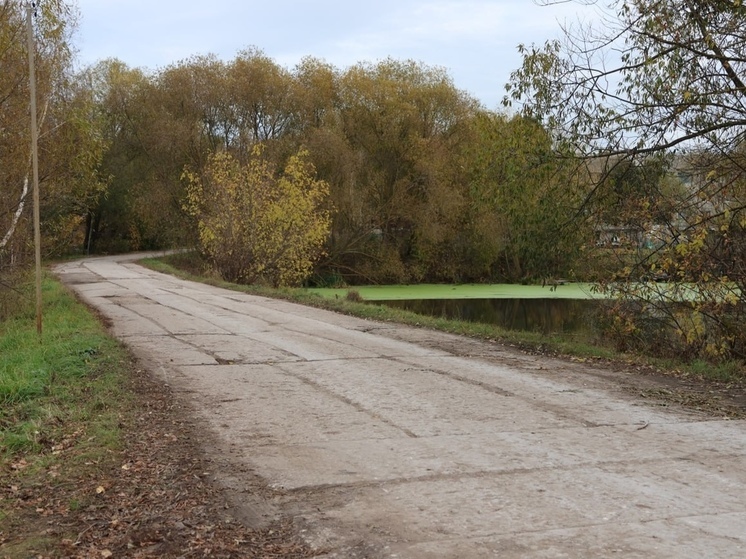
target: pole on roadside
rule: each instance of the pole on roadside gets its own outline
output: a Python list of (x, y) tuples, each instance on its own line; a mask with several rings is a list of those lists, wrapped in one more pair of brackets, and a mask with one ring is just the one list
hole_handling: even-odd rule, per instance
[(41, 267), (41, 252), (39, 178), (38, 163), (38, 142), (35, 61), (35, 45), (32, 20), (36, 7), (34, 2), (30, 2), (27, 6), (27, 32), (28, 48), (30, 95), (31, 135), (33, 186), (33, 207), (35, 256), (36, 278), (36, 323), (38, 336), (42, 335), (42, 304), (41, 281), (42, 272)]

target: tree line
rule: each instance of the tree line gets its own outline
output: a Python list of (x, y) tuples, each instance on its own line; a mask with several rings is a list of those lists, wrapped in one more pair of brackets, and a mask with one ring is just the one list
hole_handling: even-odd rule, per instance
[[(45, 237), (44, 252), (46, 256), (63, 254), (77, 243), (75, 238), (88, 211), (105, 192), (106, 182), (101, 179), (99, 166), (105, 149), (105, 144), (96, 123), (92, 91), (79, 81), (73, 69), (74, 56), (70, 39), (77, 14), (63, 1), (51, 0), (36, 7), (35, 28), (40, 164), (39, 172), (42, 189), (42, 213)], [(31, 149), (29, 115), (29, 90), (26, 12), (24, 3), (11, 1), (0, 4), (0, 271), (6, 272), (25, 263), (30, 252), (31, 178)]]
[(149, 75), (114, 60), (102, 61), (86, 74), (94, 91), (107, 147), (98, 170), (109, 179), (107, 192), (89, 212), (86, 245), (95, 250), (127, 250), (194, 243), (196, 227), (184, 210), (185, 169), (194, 177), (208, 174), (212, 154), (226, 153), (243, 165), (248, 163), (255, 146), (261, 145), (264, 158), (279, 170), (302, 149), (319, 179), (329, 186), (325, 207), (332, 217), (323, 255), (314, 265), (315, 281), (358, 283), (441, 281), (519, 281), (570, 273), (584, 230), (568, 223), (578, 201), (580, 182), (570, 166), (551, 158), (552, 141), (546, 131), (532, 119), (487, 112), (474, 98), (456, 88), (446, 71), (410, 61), (386, 60), (339, 70), (319, 59), (307, 58), (291, 70), (281, 67), (257, 49), (248, 49), (227, 63), (210, 56), (196, 56)]
[[(489, 110), (456, 86), (445, 70), (416, 62), (390, 59), (341, 69), (309, 56), (292, 68), (283, 68), (257, 48), (245, 49), (228, 62), (209, 55), (195, 56), (150, 73), (113, 59), (76, 71), (71, 40), (76, 14), (65, 1), (41, 3), (35, 22), (38, 50), (43, 233), (45, 254), (110, 252), (172, 247), (198, 247), (226, 278), (273, 283), (528, 282), (557, 277), (598, 280), (629, 306), (617, 309), (620, 340), (655, 338), (661, 320), (679, 332), (679, 343), (693, 354), (744, 356), (746, 229), (744, 197), (744, 7), (741, 2), (614, 0), (604, 3), (604, 25), (565, 29), (565, 40), (521, 47), (524, 64), (511, 75), (504, 113)], [(22, 2), (5, 2), (0, 11), (0, 271), (20, 266), (29, 255), (27, 81)], [(650, 279), (667, 279), (675, 288), (657, 289)], [(668, 303), (694, 300), (694, 313)]]
[[(411, 61), (385, 60), (340, 70), (321, 60), (306, 57), (294, 69), (283, 68), (256, 48), (247, 49), (228, 62), (212, 56), (196, 56), (154, 72), (129, 67), (119, 60), (105, 60), (80, 72), (73, 72), (69, 31), (74, 15), (58, 2), (37, 21), (37, 34), (56, 24), (54, 42), (36, 54), (45, 70), (40, 96), (45, 107), (42, 129), (46, 170), (42, 178), (45, 249), (49, 254), (75, 248), (91, 253), (199, 245), (199, 215), (186, 210), (189, 182), (185, 177), (207, 177), (215, 154), (226, 153), (241, 165), (248, 165), (258, 144), (271, 169), (282, 170), (302, 149), (317, 178), (329, 191), (318, 211), (329, 212), (329, 231), (309, 276), (319, 282), (520, 281), (570, 273), (584, 230), (566, 226), (579, 196), (578, 181), (569, 166), (551, 159), (551, 138), (535, 120), (486, 111), (474, 98), (456, 88), (446, 71)], [(5, 67), (14, 69), (0, 77), (9, 94), (4, 95), (3, 117), (12, 117), (16, 133), (2, 138), (13, 146), (1, 155), (13, 164), (3, 166), (2, 232), (14, 229), (16, 248), (2, 247), (5, 263), (22, 253), (29, 241), (12, 221), (14, 213), (25, 200), (27, 157), (25, 51), (20, 3), (4, 3), (2, 29), (8, 34)]]

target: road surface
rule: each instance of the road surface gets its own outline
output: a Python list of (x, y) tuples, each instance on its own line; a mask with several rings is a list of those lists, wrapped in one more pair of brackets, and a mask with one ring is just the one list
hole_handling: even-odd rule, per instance
[(111, 321), (111, 328), (191, 409), (204, 430), (206, 451), (215, 454), (216, 477), (243, 507), (247, 520), (258, 523), (278, 515), (291, 516), (306, 540), (332, 558), (692, 558), (746, 558), (746, 422), (720, 419), (637, 400), (586, 365), (526, 355), (490, 344), (426, 330), (369, 321), (185, 281), (144, 269), (122, 256), (59, 264), (55, 272), (86, 301)]

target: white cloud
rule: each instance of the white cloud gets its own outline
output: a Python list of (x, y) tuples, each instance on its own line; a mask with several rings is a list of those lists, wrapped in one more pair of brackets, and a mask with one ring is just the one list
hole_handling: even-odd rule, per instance
[(449, 69), (457, 87), (468, 90), (490, 107), (495, 107), (502, 94), (502, 87), (511, 72), (520, 62), (516, 49), (518, 43), (539, 43), (558, 34), (560, 22), (588, 9), (572, 2), (548, 7), (540, 7), (531, 0), (380, 0), (376, 3), (345, 0), (273, 0), (258, 2), (243, 0), (78, 0), (83, 21), (79, 41), (82, 63), (91, 63), (101, 58), (116, 57), (130, 65), (155, 69), (194, 55), (213, 53), (224, 59), (232, 59), (243, 47), (256, 46), (283, 66), (292, 67), (305, 55), (321, 58), (342, 69), (362, 61), (374, 62), (385, 58), (412, 59)]
[(433, 38), (443, 41), (462, 40), (493, 40), (509, 22), (507, 19), (509, 3), (501, 2), (476, 1), (468, 2), (442, 1), (423, 3), (412, 10), (412, 16), (408, 30), (419, 36)]

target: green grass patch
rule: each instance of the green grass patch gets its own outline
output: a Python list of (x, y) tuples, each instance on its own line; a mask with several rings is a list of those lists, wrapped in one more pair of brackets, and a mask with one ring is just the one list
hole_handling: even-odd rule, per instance
[[(78, 477), (110, 460), (121, 447), (120, 417), (133, 400), (123, 381), (131, 363), (126, 352), (118, 343), (107, 335), (97, 318), (56, 280), (48, 276), (43, 283), (43, 334), (37, 335), (34, 304), (30, 302), (17, 308), (0, 325), (0, 485), (12, 490), (4, 498), (0, 492), (0, 536), (13, 534), (26, 528), (15, 525), (19, 517), (26, 518), (17, 507), (20, 502), (12, 497), (26, 490), (35, 494), (53, 494), (57, 483), (65, 483), (67, 470)], [(27, 538), (2, 551), (18, 557), (31, 556), (31, 550), (45, 549), (55, 544), (42, 534), (37, 539)]]
[(742, 381), (744, 377), (743, 364), (733, 361), (728, 361), (720, 363), (714, 363), (699, 359), (687, 364), (686, 373), (702, 378), (714, 380), (725, 383), (730, 383)]
[(44, 446), (52, 446), (58, 435), (56, 427), (77, 419), (101, 418), (100, 410), (92, 410), (86, 405), (81, 406), (79, 398), (85, 396), (86, 404), (105, 401), (117, 390), (115, 373), (117, 361), (123, 359), (123, 353), (118, 344), (106, 335), (97, 319), (62, 286), (50, 277), (43, 282), (43, 334), (38, 336), (34, 316), (26, 309), (0, 324), (0, 407), (0, 448), (3, 456), (20, 451), (42, 452)]
[(56, 382), (63, 383), (71, 378), (84, 376), (90, 373), (92, 359), (108, 341), (97, 321), (56, 282), (46, 278), (43, 290), (43, 333), (40, 338), (36, 331), (35, 318), (25, 312), (0, 324), (0, 354), (4, 355), (0, 367), (0, 405), (4, 408), (51, 393)]

